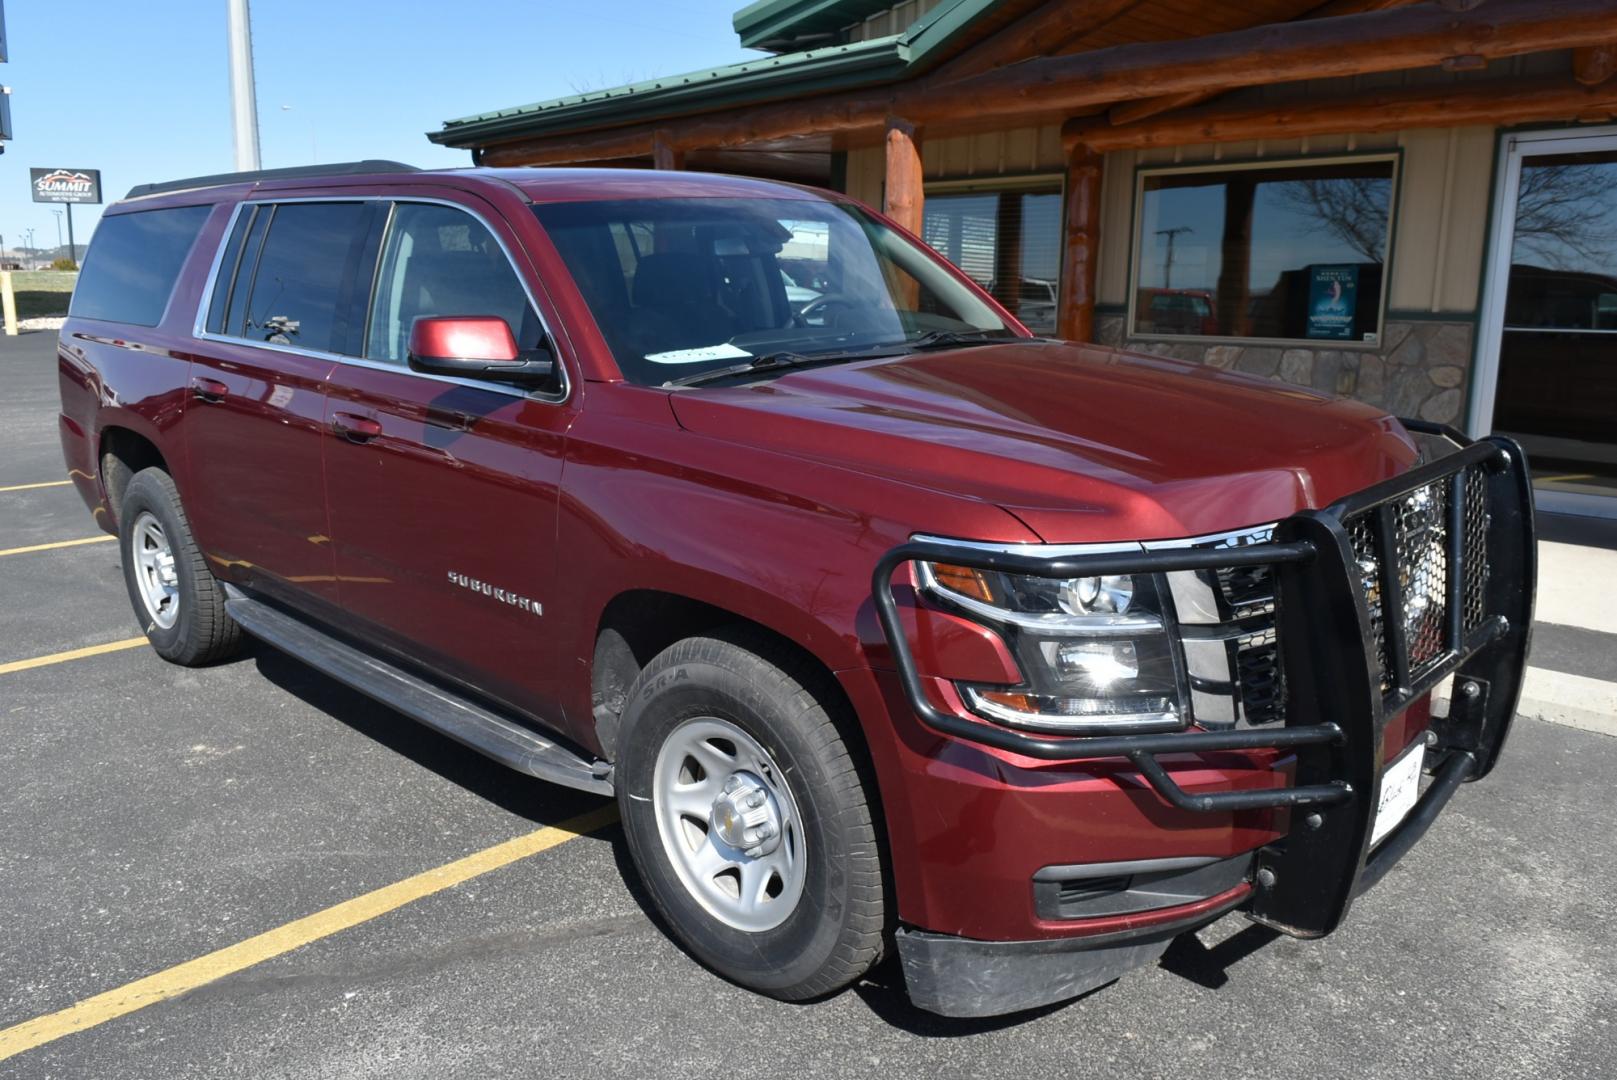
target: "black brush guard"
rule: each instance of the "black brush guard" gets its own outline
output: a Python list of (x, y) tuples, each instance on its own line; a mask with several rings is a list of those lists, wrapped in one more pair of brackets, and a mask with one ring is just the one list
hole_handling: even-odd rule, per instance
[[(1338, 925), (1353, 897), (1373, 885), (1424, 833), (1461, 782), (1483, 778), (1493, 767), (1514, 717), (1528, 650), (1536, 572), (1532, 498), (1525, 456), (1516, 442), (1498, 436), (1472, 442), (1449, 427), (1403, 420), (1408, 430), (1453, 441), (1459, 450), (1319, 510), (1302, 511), (1278, 523), (1270, 542), (1231, 548), (1187, 548), (1050, 557), (920, 541), (889, 550), (873, 572), (875, 607), (909, 703), (925, 723), (945, 734), (1037, 759), (1067, 761), (1126, 756), (1162, 799), (1183, 810), (1206, 813), (1296, 807), (1289, 835), (1257, 853), (1251, 918), (1297, 937), (1324, 936)], [(1272, 566), (1276, 581), (1277, 634), (1289, 689), (1285, 723), (1262, 728), (1111, 736), (1043, 737), (941, 710), (930, 702), (899, 619), (892, 573), (911, 561), (935, 561), (1018, 574), (1070, 577)], [(1396, 515), (1408, 496), (1430, 486), (1447, 496), (1444, 622), (1436, 654), (1412, 665), (1404, 618), (1404, 578)], [(1404, 821), (1372, 850), (1369, 840), (1380, 793), (1383, 735), (1389, 722), (1452, 673), (1455, 679), (1448, 716), (1432, 719), (1426, 769), (1434, 778)], [(1189, 793), (1176, 784), (1157, 756), (1265, 748), (1295, 751), (1295, 785), (1276, 789)], [(1374, 540), (1378, 619), (1373, 619), (1362, 551), (1355, 552), (1349, 529)], [(1466, 559), (1486, 557), (1487, 579), (1469, 599)], [(1466, 527), (1473, 528), (1479, 548), (1466, 544)], [(1468, 521), (1467, 480), (1473, 485), (1469, 513), (1483, 516)]]

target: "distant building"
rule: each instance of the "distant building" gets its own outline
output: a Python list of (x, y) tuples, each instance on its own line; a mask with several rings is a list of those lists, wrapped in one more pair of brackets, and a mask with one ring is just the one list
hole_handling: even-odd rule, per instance
[(462, 118), (429, 136), (494, 165), (604, 164), (742, 173), (831, 186), (884, 209), (986, 286), (1036, 331), (1157, 352), (1350, 396), (1480, 433), (1498, 429), (1521, 437), (1535, 456), (1543, 506), (1617, 515), (1617, 149), (1617, 0), (1329, 0), (1255, 0), (1239, 4), (1154, 0), (760, 0), (734, 16), (741, 44), (774, 54), (740, 64)]

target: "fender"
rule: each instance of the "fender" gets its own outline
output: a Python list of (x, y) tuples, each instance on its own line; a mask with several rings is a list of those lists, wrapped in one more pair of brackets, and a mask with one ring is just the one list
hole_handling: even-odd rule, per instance
[[(808, 651), (832, 672), (870, 666), (874, 647), (885, 651), (873, 617), (870, 571), (883, 553), (927, 525), (1010, 542), (1037, 542), (1037, 537), (1008, 512), (985, 502), (924, 489), (780, 453), (750, 449), (679, 428), (666, 404), (666, 391), (610, 383), (599, 387), (569, 434), (559, 513), (554, 599), (545, 608), (558, 649), (557, 686), (574, 739), (594, 745), (589, 672), (600, 618), (612, 599), (631, 590), (655, 590), (702, 602), (767, 627)], [(885, 507), (881, 516), (854, 507)]]

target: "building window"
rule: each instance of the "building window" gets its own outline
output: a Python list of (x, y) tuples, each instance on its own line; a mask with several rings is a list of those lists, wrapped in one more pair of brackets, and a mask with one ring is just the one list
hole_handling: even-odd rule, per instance
[(1052, 335), (1056, 332), (1061, 233), (1061, 190), (1058, 178), (1017, 186), (1012, 190), (929, 186), (924, 203), (922, 238), (979, 284), (1034, 333)]
[(1130, 320), (1134, 336), (1224, 338), (1373, 343), (1380, 342), (1386, 258), (1391, 233), (1397, 158), (1388, 156), (1218, 167), (1152, 169), (1139, 172)]

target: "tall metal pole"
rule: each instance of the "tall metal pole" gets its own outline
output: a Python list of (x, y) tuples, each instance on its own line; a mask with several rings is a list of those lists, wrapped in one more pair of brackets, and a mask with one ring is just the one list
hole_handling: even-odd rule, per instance
[(228, 0), (229, 59), (234, 141), (234, 162), (236, 171), (252, 171), (260, 168), (259, 138), (248, 0)]
[(65, 204), (67, 221), (68, 243), (70, 250), (69, 258), (76, 268), (78, 264), (74, 235), (72, 211), (72, 203)]

